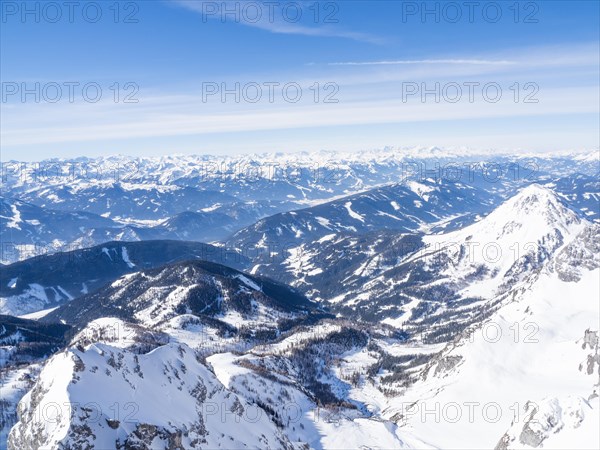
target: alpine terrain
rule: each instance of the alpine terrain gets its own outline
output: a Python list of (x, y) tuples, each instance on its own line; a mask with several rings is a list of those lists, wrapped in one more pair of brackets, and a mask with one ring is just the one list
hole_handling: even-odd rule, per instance
[[(108, 158), (12, 163), (21, 173), (6, 172), (1, 202), (2, 262), (0, 273), (0, 449), (332, 449), (365, 448), (432, 449), (600, 449), (600, 159), (597, 152), (485, 155), (474, 151), (416, 148), (351, 154), (321, 152), (230, 157)], [(85, 171), (84, 165), (111, 170)], [(52, 176), (39, 168), (50, 165)]]

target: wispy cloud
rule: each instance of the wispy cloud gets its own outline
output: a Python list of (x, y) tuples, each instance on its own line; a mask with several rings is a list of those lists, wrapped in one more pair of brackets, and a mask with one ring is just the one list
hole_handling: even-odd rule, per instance
[(348, 125), (364, 125), (442, 121), (459, 119), (498, 118), (567, 114), (597, 114), (599, 94), (597, 87), (582, 86), (569, 88), (552, 88), (540, 93), (540, 103), (515, 103), (512, 97), (506, 95), (497, 103), (481, 101), (470, 103), (466, 97), (457, 103), (422, 102), (417, 99), (407, 103), (397, 98), (358, 100), (354, 99), (336, 104), (318, 104), (309, 102), (301, 104), (257, 105), (235, 104), (235, 108), (217, 109), (208, 107), (203, 110), (197, 106), (202, 104), (200, 98), (159, 98), (136, 105), (105, 104), (65, 105), (58, 111), (54, 105), (19, 105), (20, 111), (13, 111), (10, 121), (4, 121), (1, 134), (3, 146), (9, 147), (23, 145), (68, 142), (86, 142), (113, 139), (126, 139), (165, 136), (199, 135), (215, 133), (303, 128), (318, 128)]
[(408, 65), (431, 64), (445, 64), (468, 65), (512, 65), (517, 63), (515, 61), (503, 60), (464, 59), (422, 59), (418, 60), (394, 60), (372, 61), (365, 61), (337, 62), (327, 63), (331, 66), (371, 66), (394, 65)]
[[(283, 12), (278, 2), (261, 2), (227, 1), (221, 2), (197, 0), (169, 0), (170, 4), (182, 7), (202, 15), (204, 20), (219, 20), (226, 23), (231, 22), (264, 30), (272, 33), (310, 36), (317, 37), (328, 37), (348, 39), (376, 44), (381, 44), (385, 41), (379, 37), (370, 34), (352, 31), (348, 31), (336, 26), (316, 22), (311, 26), (293, 20), (286, 20), (287, 13)], [(261, 10), (257, 12), (255, 8), (252, 13), (244, 13), (244, 6), (251, 3), (253, 8), (260, 6)], [(303, 10), (302, 16), (313, 17), (311, 11)], [(295, 2), (294, 6), (301, 7), (305, 6), (300, 2)], [(226, 16), (223, 11), (230, 11)], [(236, 11), (235, 15), (232, 11)]]
[[(505, 123), (514, 127), (536, 122), (533, 118), (542, 116), (546, 118), (570, 116), (578, 122), (591, 118), (597, 123), (600, 101), (598, 85), (598, 62), (593, 60), (592, 46), (539, 49), (521, 54), (507, 50), (508, 55), (489, 60), (495, 62), (505, 61), (512, 64), (478, 64), (442, 63), (434, 70), (425, 64), (404, 65), (402, 69), (390, 70), (386, 67), (362, 68), (332, 68), (315, 65), (308, 72), (296, 73), (296, 78), (274, 73), (267, 79), (281, 82), (271, 103), (265, 89), (260, 102), (236, 101), (230, 96), (224, 102), (220, 95), (211, 96), (210, 103), (202, 98), (199, 85), (167, 92), (162, 86), (152, 91), (140, 90), (140, 102), (135, 104), (113, 103), (109, 96), (96, 103), (20, 103), (15, 95), (13, 102), (0, 104), (0, 136), (3, 150), (19, 154), (19, 146), (130, 140), (160, 137), (196, 136), (245, 132), (261, 132), (277, 134), (279, 130), (310, 129), (296, 144), (312, 137), (313, 130), (329, 130), (335, 134), (335, 127), (373, 127), (385, 124), (431, 123), (432, 134), (440, 122), (462, 120), (466, 126), (478, 119), (506, 119)], [(464, 82), (478, 82), (473, 102), (465, 87), (458, 103), (444, 98), (437, 102), (433, 96), (412, 95), (406, 100), (403, 96), (403, 83), (418, 84), (423, 91), (445, 81), (464, 86)], [(323, 86), (332, 79), (339, 88), (334, 97), (339, 103), (324, 102), (326, 92), (316, 100), (312, 86), (318, 81)], [(298, 104), (283, 100), (281, 86), (291, 80), (298, 82), (304, 94)], [(503, 94), (497, 103), (484, 99), (480, 87), (487, 82), (494, 82), (501, 87)], [(538, 103), (525, 101), (531, 90), (525, 88), (526, 82), (533, 82), (540, 90), (533, 95)], [(461, 58), (433, 59), (429, 61), (481, 61), (465, 55)], [(341, 142), (352, 143), (345, 134), (336, 134)], [(597, 131), (597, 125), (592, 126), (590, 133)], [(284, 140), (280, 143), (284, 147), (290, 143)], [(224, 84), (230, 88), (235, 80)], [(373, 132), (369, 137), (375, 139), (377, 133)], [(519, 82), (517, 90), (512, 87)]]
[[(415, 59), (391, 59), (368, 61), (341, 61), (325, 63), (329, 66), (407, 66), (430, 65), (497, 67), (510, 66), (519, 68), (532, 67), (598, 67), (599, 63), (598, 55), (600, 48), (597, 42), (584, 42), (565, 45), (554, 45), (531, 47), (523, 47), (498, 50), (485, 55), (478, 54), (460, 55), (463, 57), (453, 57), (447, 54), (443, 58), (434, 57)], [(308, 65), (316, 65), (314, 62)]]

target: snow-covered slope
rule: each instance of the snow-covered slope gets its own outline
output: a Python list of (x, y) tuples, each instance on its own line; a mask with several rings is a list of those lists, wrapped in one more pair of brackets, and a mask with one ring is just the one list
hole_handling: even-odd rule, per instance
[[(73, 230), (77, 245), (128, 237), (136, 241), (171, 234), (177, 239), (192, 239), (214, 231), (225, 234), (282, 206), (284, 211), (246, 227), (231, 240), (245, 256), (220, 246), (167, 242), (106, 243), (89, 250), (44, 257), (2, 267), (0, 293), (11, 301), (48, 299), (69, 303), (27, 319), (0, 316), (0, 439), (18, 419), (15, 406), (20, 399), (19, 422), (11, 431), (10, 448), (447, 448), (598, 448), (600, 358), (598, 349), (600, 282), (600, 233), (597, 185), (598, 155), (492, 156), (481, 167), (492, 172), (458, 180), (439, 176), (444, 164), (468, 164), (476, 154), (460, 151), (449, 154), (436, 149), (416, 150), (403, 155), (388, 151), (357, 155), (274, 155), (274, 160), (290, 165), (270, 178), (248, 176), (267, 165), (269, 157), (215, 158), (184, 157), (82, 160), (76, 163), (139, 163), (126, 181), (86, 182), (6, 177), (10, 196), (28, 195), (47, 206), (92, 210), (128, 218), (112, 225)], [(3, 213), (8, 230), (49, 231), (25, 216), (38, 206), (9, 202)], [(498, 165), (503, 171), (497, 181), (490, 181)], [(80, 213), (63, 212), (68, 222)]]
[[(381, 235), (372, 236), (371, 246), (360, 244), (380, 251), (365, 251), (363, 258), (354, 258), (354, 263), (343, 269), (340, 279), (344, 281), (337, 292), (321, 286), (318, 273), (303, 277), (309, 293), (330, 305), (333, 310), (347, 317), (353, 315), (365, 318), (376, 318), (401, 327), (411, 324), (417, 326), (421, 332), (443, 336), (444, 328), (465, 325), (492, 311), (498, 295), (512, 290), (547, 266), (551, 258), (576, 239), (580, 233), (596, 234), (598, 229), (574, 212), (550, 190), (537, 185), (530, 185), (474, 224), (450, 233), (424, 236), (420, 239), (399, 237), (395, 239)], [(304, 266), (315, 270), (328, 263), (323, 256), (331, 253), (339, 241), (334, 238), (320, 244), (319, 252), (303, 252)]]
[(459, 217), (465, 223), (470, 223), (475, 219), (476, 215), (489, 212), (498, 201), (499, 197), (493, 194), (478, 190), (465, 183), (440, 183), (430, 179), (421, 182), (412, 181), (376, 188), (357, 194), (307, 208), (273, 215), (235, 233), (227, 242), (230, 247), (244, 250), (251, 254), (257, 255), (256, 263), (263, 264), (268, 263), (276, 254), (280, 259), (286, 259), (285, 250), (315, 241), (331, 234), (347, 233), (360, 234), (380, 230), (415, 231), (454, 220), (454, 228), (460, 225)]
[(560, 248), (574, 239), (589, 222), (581, 218), (564, 203), (550, 190), (534, 184), (525, 188), (515, 196), (504, 203), (479, 222), (452, 233), (424, 237), (424, 241), (427, 245), (425, 251), (440, 251), (452, 262), (440, 275), (450, 278), (459, 278), (464, 279), (484, 268), (489, 275), (485, 281), (466, 287), (463, 294), (487, 297), (496, 294), (499, 288), (509, 288), (521, 279), (538, 270)]
[(276, 329), (280, 322), (304, 316), (315, 307), (303, 296), (288, 287), (263, 278), (253, 277), (226, 266), (210, 262), (197, 260), (177, 263), (125, 275), (95, 292), (78, 298), (53, 311), (41, 319), (45, 322), (62, 321), (82, 328), (90, 321), (104, 317), (116, 317), (148, 327), (164, 324), (180, 316), (187, 315), (215, 318), (224, 327), (239, 328), (249, 321)]
[(158, 267), (171, 262), (193, 259), (207, 260), (241, 268), (246, 266), (245, 258), (233, 251), (198, 242), (170, 241), (144, 241), (142, 242), (110, 242), (94, 247), (84, 249), (39, 256), (2, 267), (0, 274), (0, 314), (23, 315), (58, 306), (95, 290), (125, 274), (149, 268)]
[(196, 211), (216, 205), (234, 202), (236, 198), (222, 192), (198, 188), (190, 186), (162, 185), (151, 183), (134, 183), (88, 180), (79, 182), (49, 186), (44, 186), (26, 191), (20, 194), (20, 198), (45, 208), (59, 207), (64, 210), (73, 211), (84, 211), (113, 218), (145, 220), (158, 221), (185, 211)]
[[(595, 254), (590, 251), (596, 249), (600, 241), (600, 234), (597, 228), (595, 234), (580, 235), (542, 269), (540, 274), (509, 294), (501, 296), (499, 309), (485, 321), (472, 327), (427, 365), (419, 381), (408, 389), (402, 396), (390, 401), (383, 417), (393, 417), (418, 436), (439, 448), (538, 448), (600, 448), (600, 437), (598, 433), (600, 374), (598, 331), (600, 327), (600, 265)], [(570, 265), (581, 267), (577, 279), (561, 277), (566, 257)], [(582, 253), (574, 248), (589, 250)]]
[(102, 227), (110, 227), (115, 225), (114, 221), (92, 213), (82, 212), (69, 212), (56, 209), (50, 209), (42, 208), (15, 198), (0, 196), (0, 233), (2, 237), (2, 248), (0, 254), (0, 262), (8, 263), (50, 252), (54, 248), (59, 249), (89, 230)]
[(25, 393), (30, 389), (41, 368), (40, 362), (48, 358), (55, 352), (61, 349), (68, 341), (68, 333), (72, 327), (62, 324), (42, 324), (38, 322), (0, 314), (0, 448), (6, 448), (6, 440), (9, 430), (17, 421), (16, 409), (18, 403)]
[(294, 448), (287, 438), (258, 406), (250, 404), (224, 387), (213, 374), (197, 359), (193, 350), (183, 344), (170, 344), (159, 347), (146, 354), (135, 353), (126, 349), (96, 342), (85, 347), (71, 348), (52, 357), (45, 366), (32, 390), (24, 397), (19, 406), (19, 421), (12, 430), (8, 442), (8, 448), (15, 450), (39, 448), (95, 448), (99, 449), (122, 448)]

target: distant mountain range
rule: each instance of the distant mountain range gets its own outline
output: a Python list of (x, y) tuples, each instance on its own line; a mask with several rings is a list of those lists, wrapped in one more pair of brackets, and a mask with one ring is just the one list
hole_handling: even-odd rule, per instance
[(93, 291), (125, 274), (162, 266), (178, 261), (193, 260), (211, 261), (226, 264), (232, 267), (246, 267), (250, 262), (237, 252), (197, 242), (173, 241), (145, 241), (141, 242), (111, 242), (85, 249), (39, 256), (3, 267), (0, 276), (0, 312), (4, 314), (22, 315), (58, 306), (75, 298)]
[[(283, 154), (233, 158), (202, 157), (132, 158), (121, 157), (67, 160), (49, 160), (36, 163), (6, 162), (0, 220), (2, 235), (2, 263), (9, 263), (48, 252), (88, 247), (112, 240), (131, 241), (157, 239), (195, 240), (209, 242), (229, 240), (233, 234), (246, 227), (269, 226), (280, 220), (276, 215), (308, 207), (327, 202), (341, 214), (352, 210), (346, 208), (347, 201), (352, 201), (368, 215), (372, 211), (360, 202), (386, 197), (396, 205), (376, 210), (370, 226), (356, 220), (339, 222), (339, 227), (363, 229), (413, 228), (420, 223), (433, 223), (435, 217), (465, 216), (455, 226), (464, 226), (469, 217), (489, 210), (518, 191), (520, 187), (534, 182), (550, 187), (592, 221), (600, 222), (600, 212), (597, 207), (599, 190), (597, 154), (593, 152), (574, 154), (491, 155), (464, 150), (445, 151), (432, 148), (395, 150), (358, 154), (327, 153), (288, 155)], [(414, 187), (436, 188), (437, 204), (428, 205), (420, 196), (428, 194)], [(359, 196), (344, 202), (330, 202), (353, 194)], [(323, 228), (323, 223), (307, 223), (307, 227)]]
[[(598, 153), (485, 157), (463, 149), (450, 151), (433, 148), (353, 154), (260, 155), (252, 158), (117, 158), (45, 162), (60, 167), (107, 164), (129, 171), (118, 180), (64, 180), (59, 169), (51, 179), (41, 179), (50, 172), (26, 166), (20, 177), (5, 176), (0, 218), (3, 253), (0, 281), (0, 447), (15, 450), (39, 448), (282, 448), (286, 449), (375, 448), (600, 448), (597, 424), (600, 419), (600, 194)], [(478, 168), (459, 178), (457, 167)], [(272, 171), (270, 180), (261, 175), (268, 165)], [(36, 245), (45, 249), (26, 259)]]

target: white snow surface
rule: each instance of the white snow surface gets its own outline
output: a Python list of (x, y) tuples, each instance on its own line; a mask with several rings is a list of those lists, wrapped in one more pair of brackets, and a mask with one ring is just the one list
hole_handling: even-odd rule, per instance
[[(578, 283), (563, 282), (553, 274), (544, 274), (524, 294), (522, 299), (506, 304), (469, 338), (456, 345), (449, 345), (444, 357), (461, 359), (450, 371), (434, 364), (425, 375), (426, 379), (411, 387), (403, 397), (390, 401), (384, 413), (384, 418), (404, 413), (407, 417), (405, 428), (424, 441), (439, 448), (460, 448), (469, 449), (494, 448), (514, 421), (522, 421), (529, 401), (542, 405), (543, 413), (548, 413), (548, 409), (554, 409), (553, 415), (565, 425), (552, 430), (546, 448), (600, 448), (600, 437), (598, 433), (598, 401), (592, 399), (598, 392), (600, 377), (598, 362), (594, 365), (591, 375), (585, 370), (589, 355), (597, 354), (597, 349), (583, 348), (585, 330), (599, 330), (600, 269), (587, 272)], [(581, 416), (584, 426), (580, 427), (577, 421), (563, 416)], [(516, 442), (515, 448), (523, 448), (523, 443)], [(417, 408), (408, 407), (416, 401)], [(574, 436), (573, 441), (566, 436)]]
[[(165, 448), (180, 430), (187, 430), (186, 434), (178, 438), (184, 448), (282, 448), (291, 445), (261, 409), (247, 402), (224, 387), (206, 367), (198, 362), (193, 351), (183, 344), (169, 344), (158, 348), (147, 354), (135, 354), (123, 349), (99, 343), (89, 345), (84, 350), (72, 349), (53, 356), (44, 367), (35, 386), (20, 402), (21, 420), (12, 430), (9, 439), (14, 446), (22, 448), (25, 442), (35, 442), (36, 447), (53, 448), (63, 445), (108, 449), (115, 448), (117, 444), (140, 442), (143, 428), (149, 425), (156, 427), (157, 433), (143, 440), (147, 448)], [(90, 434), (83, 435), (73, 430), (73, 423), (86, 424)]]

